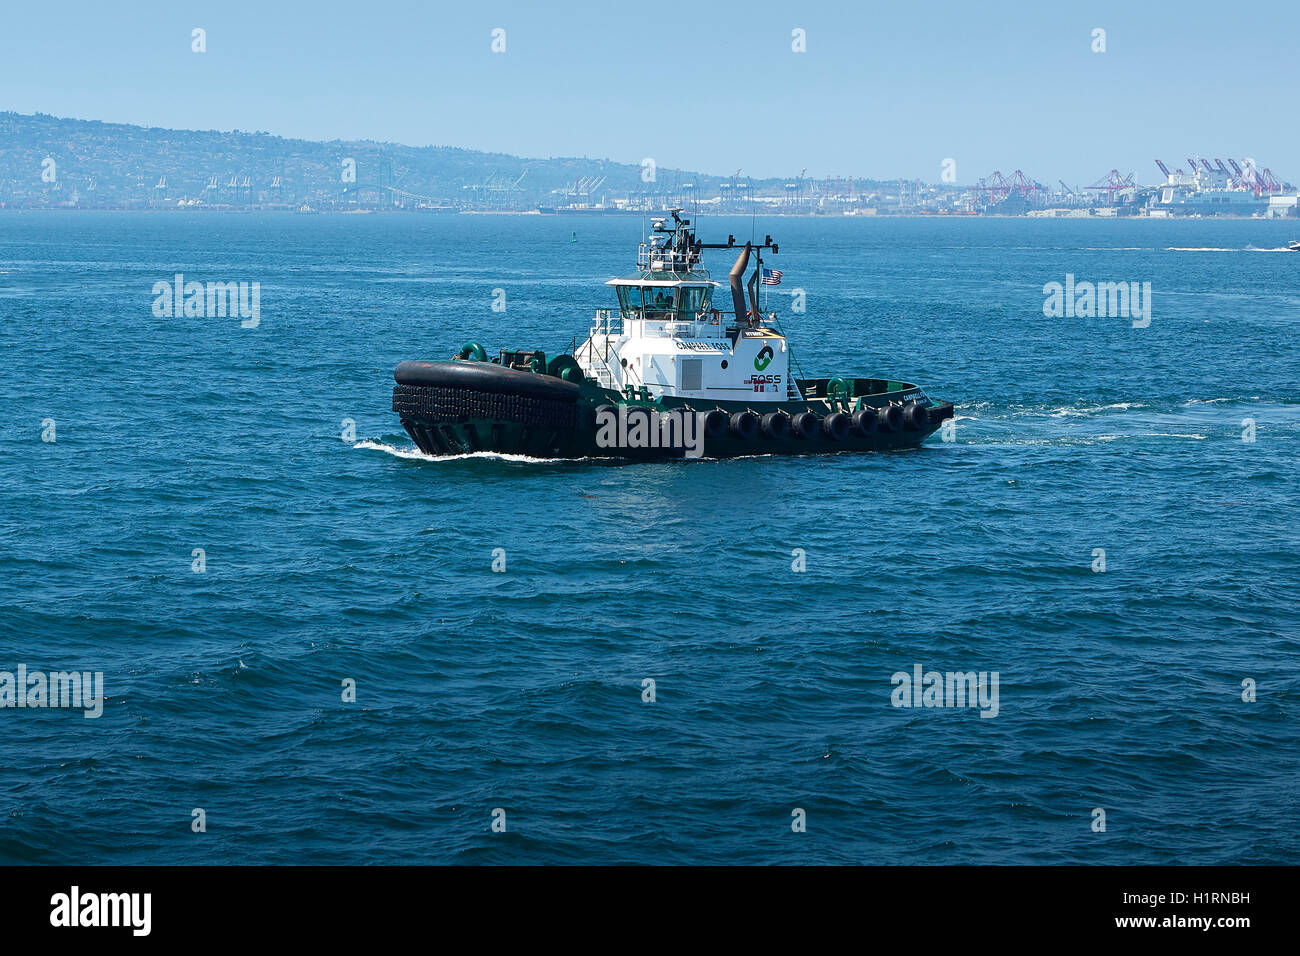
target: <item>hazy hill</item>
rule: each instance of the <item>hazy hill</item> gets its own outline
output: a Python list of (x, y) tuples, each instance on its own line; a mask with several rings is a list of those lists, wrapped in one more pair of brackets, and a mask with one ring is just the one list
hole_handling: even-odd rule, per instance
[[(700, 196), (716, 195), (725, 177), (659, 168), (654, 182), (643, 182), (641, 165), (586, 158), (531, 159), (444, 146), (417, 147), (368, 141), (317, 142), (284, 138), (263, 132), (174, 130), (0, 111), (0, 201), (11, 207), (70, 204), (74, 197), (80, 206), (172, 205), (197, 199), (208, 205), (377, 203), (380, 196), (409, 205), (456, 205), (474, 208), (529, 208), (537, 205), (601, 200), (616, 196), (643, 196), (649, 201), (680, 197), (686, 184), (694, 184)], [(783, 180), (753, 181), (753, 190), (781, 191)], [(346, 160), (355, 162), (355, 182), (344, 182)]]

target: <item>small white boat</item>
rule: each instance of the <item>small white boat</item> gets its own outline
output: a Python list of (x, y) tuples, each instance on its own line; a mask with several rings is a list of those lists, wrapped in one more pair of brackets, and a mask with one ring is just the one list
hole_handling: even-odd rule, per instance
[(1296, 252), (1300, 252), (1300, 240), (1294, 240), (1289, 242), (1287, 248), (1291, 251)]

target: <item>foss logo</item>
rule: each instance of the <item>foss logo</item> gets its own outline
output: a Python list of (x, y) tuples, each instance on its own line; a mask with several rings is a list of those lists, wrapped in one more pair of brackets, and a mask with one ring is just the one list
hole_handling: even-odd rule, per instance
[(754, 363), (754, 368), (758, 371), (763, 371), (771, 362), (774, 356), (774, 351), (770, 345), (764, 345), (755, 358)]

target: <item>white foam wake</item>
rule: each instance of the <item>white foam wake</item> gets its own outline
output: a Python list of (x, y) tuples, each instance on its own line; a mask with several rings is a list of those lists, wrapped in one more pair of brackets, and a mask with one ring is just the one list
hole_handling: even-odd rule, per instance
[(1205, 247), (1166, 247), (1165, 251), (1215, 252), (1266, 252), (1270, 253), (1292, 251), (1286, 247), (1260, 247), (1248, 246), (1243, 248)]
[(380, 451), (398, 458), (440, 463), (473, 459), (487, 459), (521, 463), (538, 464), (551, 463), (564, 460), (552, 458), (537, 458), (524, 455), (492, 452), (479, 452), (464, 454), (436, 456), (427, 455), (416, 448), (401, 448), (381, 442), (365, 440), (353, 445), (353, 449), (373, 450)]
[(1101, 412), (1115, 410), (1127, 410), (1133, 408), (1146, 408), (1146, 404), (1134, 402), (1121, 402), (1106, 405), (1071, 407), (1061, 407), (1051, 410), (1048, 414), (1052, 417), (1076, 417), (1090, 415)]

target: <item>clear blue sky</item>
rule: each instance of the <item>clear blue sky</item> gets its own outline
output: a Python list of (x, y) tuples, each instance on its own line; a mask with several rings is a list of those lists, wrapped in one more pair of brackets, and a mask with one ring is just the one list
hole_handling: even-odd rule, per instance
[[(311, 3), (241, 2), (26, 3), (8, 0), (0, 20), (0, 109), (181, 128), (261, 130), (310, 139), (359, 138), (474, 148), (532, 156), (592, 156), (727, 174), (740, 167), (753, 176), (838, 175), (939, 179), (942, 160), (952, 157), (959, 183), (1019, 168), (1043, 182), (1090, 183), (1114, 167), (1154, 182), (1153, 156), (1182, 167), (1188, 155), (1251, 157), (1280, 176), (1300, 181), (1300, 128), (1296, 108), (1300, 54), (1300, 3), (1122, 2), (1057, 3), (843, 2), (662, 3), (598, 2), (391, 2), (384, 0), (317, 0)], [(207, 30), (207, 53), (191, 53), (191, 28)], [(491, 30), (506, 29), (506, 53), (491, 53)], [(806, 30), (807, 53), (791, 52), (791, 30)], [(1092, 29), (1106, 29), (1106, 53), (1092, 53)]]

